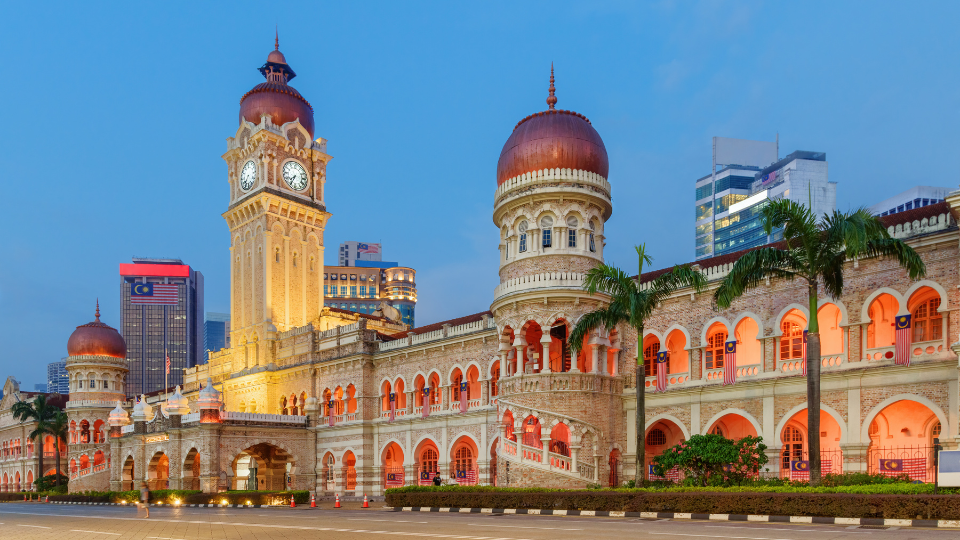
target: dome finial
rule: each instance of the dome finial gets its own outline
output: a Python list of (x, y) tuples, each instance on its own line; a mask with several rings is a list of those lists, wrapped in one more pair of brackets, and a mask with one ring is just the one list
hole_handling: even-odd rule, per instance
[(99, 302), (98, 297), (96, 301), (96, 306), (95, 317), (97, 322), (99, 322), (99, 318), (100, 314), (99, 309)]
[(555, 95), (554, 76), (554, 69), (552, 61), (551, 64), (551, 70), (549, 91), (549, 95), (546, 101), (549, 106), (549, 110), (554, 110), (557, 99)]
[(275, 29), (275, 50), (279, 50), (279, 43), (278, 30), (278, 26), (276, 26)]

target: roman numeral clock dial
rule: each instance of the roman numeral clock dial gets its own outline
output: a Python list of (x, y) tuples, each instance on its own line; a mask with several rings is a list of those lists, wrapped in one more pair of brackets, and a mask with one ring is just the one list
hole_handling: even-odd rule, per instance
[(242, 190), (247, 191), (253, 187), (257, 179), (257, 167), (253, 160), (246, 162), (241, 171), (240, 176), (240, 186)]
[(282, 174), (284, 180), (290, 188), (296, 191), (301, 191), (307, 187), (308, 180), (307, 173), (301, 164), (295, 161), (289, 161), (283, 165)]

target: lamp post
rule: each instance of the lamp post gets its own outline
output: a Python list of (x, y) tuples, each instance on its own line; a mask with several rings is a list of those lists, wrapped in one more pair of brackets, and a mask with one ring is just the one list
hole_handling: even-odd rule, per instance
[(939, 451), (941, 450), (940, 439), (938, 438), (934, 438), (933, 441), (934, 459), (933, 457), (934, 467), (934, 494), (938, 494), (938, 471)]

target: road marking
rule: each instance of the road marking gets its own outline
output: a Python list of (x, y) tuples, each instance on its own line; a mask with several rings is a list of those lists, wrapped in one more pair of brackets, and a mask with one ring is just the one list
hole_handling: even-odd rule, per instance
[[(825, 532), (825, 529), (800, 529), (778, 528), (772, 528), (762, 525), (753, 527), (739, 526), (729, 526), (707, 525), (704, 527), (721, 528), (737, 528), (741, 529), (764, 530), (790, 531), (799, 532)], [(861, 532), (830, 531), (833, 532), (847, 534), (871, 534), (873, 533)]]
[(98, 531), (80, 530), (71, 530), (71, 532), (77, 532), (86, 533), (97, 534), (114, 535), (119, 536), (122, 534), (118, 533), (114, 533)]
[(584, 530), (585, 529), (573, 528), (545, 527), (517, 526), (490, 524), (467, 524), (470, 526), (492, 527), (503, 528), (515, 528), (528, 529), (551, 530), (578, 531)]
[(26, 527), (38, 528), (51, 529), (51, 527), (40, 526), (30, 525), (21, 524), (17, 524), (17, 526)]
[(165, 537), (145, 537), (150, 539), (167, 540), (184, 540), (186, 539), (181, 539)]
[(407, 523), (412, 523), (425, 524), (429, 522), (417, 521), (394, 520), (380, 519), (358, 518), (347, 518), (347, 520), (360, 521), (367, 521), (384, 522)]
[(647, 534), (658, 536), (662, 535), (669, 536), (694, 537), (721, 538), (743, 540), (795, 540), (793, 539), (765, 538), (759, 537), (728, 536), (721, 536), (701, 534), (664, 533), (651, 531), (647, 531)]

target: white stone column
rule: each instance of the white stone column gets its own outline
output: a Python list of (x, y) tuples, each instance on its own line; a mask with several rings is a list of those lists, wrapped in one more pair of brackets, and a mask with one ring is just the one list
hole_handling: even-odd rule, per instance
[(549, 445), (551, 438), (549, 434), (544, 435), (543, 432), (541, 437), (542, 449), (542, 463), (546, 466), (550, 467), (549, 449)]
[(551, 339), (549, 331), (543, 332), (540, 342), (542, 346), (541, 366), (541, 373), (549, 373), (551, 372), (549, 351), (551, 342)]
[(513, 374), (523, 373), (523, 366), (524, 350), (528, 344), (524, 338), (520, 336), (517, 336), (514, 341), (513, 345), (516, 355)]

